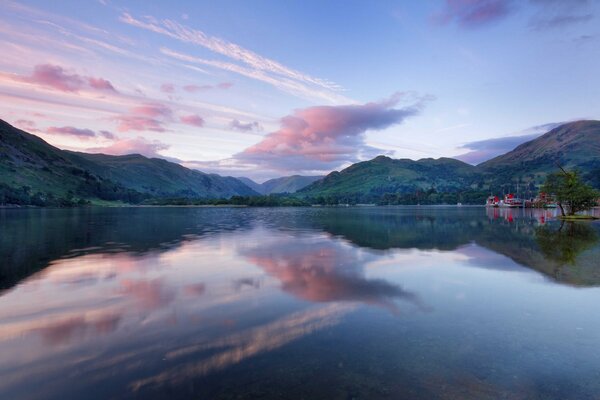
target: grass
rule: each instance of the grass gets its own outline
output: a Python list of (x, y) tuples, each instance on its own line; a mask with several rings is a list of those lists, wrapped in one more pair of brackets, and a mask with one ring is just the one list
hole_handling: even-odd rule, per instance
[(580, 220), (595, 220), (600, 219), (599, 217), (597, 217), (590, 215), (574, 215), (570, 216), (558, 216), (558, 219), (569, 221)]

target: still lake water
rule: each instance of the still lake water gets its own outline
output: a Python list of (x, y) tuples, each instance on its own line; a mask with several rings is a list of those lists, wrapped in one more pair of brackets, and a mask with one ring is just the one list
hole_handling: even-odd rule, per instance
[(600, 399), (600, 223), (561, 224), (551, 218), (555, 211), (490, 209), (465, 207), (376, 207), (368, 208), (113, 208), (0, 210), (0, 399), (126, 399), (130, 398), (211, 399), (271, 398), (323, 399)]

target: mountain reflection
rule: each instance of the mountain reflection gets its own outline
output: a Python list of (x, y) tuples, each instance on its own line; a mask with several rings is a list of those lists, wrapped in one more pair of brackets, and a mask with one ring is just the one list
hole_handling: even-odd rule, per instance
[(404, 300), (420, 305), (417, 296), (397, 285), (382, 279), (370, 279), (365, 276), (365, 265), (371, 258), (368, 253), (337, 240), (322, 236), (303, 236), (296, 237), (290, 236), (275, 239), (268, 243), (245, 249), (241, 253), (269, 275), (278, 279), (284, 291), (302, 299), (314, 302), (354, 301), (383, 306), (394, 311), (398, 310), (394, 300)]

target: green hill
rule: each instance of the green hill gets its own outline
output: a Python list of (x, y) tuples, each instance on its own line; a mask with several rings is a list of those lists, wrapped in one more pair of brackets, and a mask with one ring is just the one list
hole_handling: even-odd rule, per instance
[(487, 161), (477, 166), (490, 182), (503, 184), (511, 181), (532, 182), (536, 184), (542, 183), (547, 174), (556, 170), (558, 164), (569, 169), (579, 169), (590, 182), (596, 186), (600, 186), (600, 121), (577, 121), (562, 125), (533, 140), (520, 145), (510, 152)]
[(257, 193), (234, 177), (224, 177), (214, 174), (206, 174), (199, 171), (186, 168), (178, 164), (157, 158), (150, 158), (137, 154), (133, 154), (121, 156), (68, 152), (68, 157), (95, 174), (142, 193), (146, 193), (154, 197), (205, 197), (209, 198), (228, 197), (235, 195), (256, 195)]
[(162, 159), (151, 159), (140, 155), (112, 156), (101, 154), (90, 154), (65, 151), (52, 146), (40, 138), (16, 128), (0, 119), (0, 204), (5, 203), (51, 205), (59, 205), (74, 198), (98, 200), (137, 202), (149, 197), (185, 196), (190, 197), (230, 197), (234, 195), (256, 195), (257, 193), (235, 178), (202, 173)]
[(453, 192), (476, 186), (481, 178), (475, 167), (461, 161), (449, 158), (412, 160), (406, 159), (395, 160), (385, 156), (379, 156), (371, 160), (354, 164), (339, 172), (332, 172), (324, 178), (299, 191), (298, 194), (306, 197), (331, 196), (337, 197), (341, 196), (348, 197), (350, 201), (373, 201), (388, 193), (396, 193), (405, 194), (434, 189), (439, 192)]

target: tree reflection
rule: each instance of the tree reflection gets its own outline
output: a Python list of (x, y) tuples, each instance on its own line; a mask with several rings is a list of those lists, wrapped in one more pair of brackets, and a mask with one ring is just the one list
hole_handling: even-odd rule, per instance
[(540, 249), (546, 258), (564, 264), (575, 265), (578, 255), (594, 246), (598, 240), (598, 236), (594, 230), (586, 223), (568, 222), (563, 221), (557, 229), (547, 225), (541, 226), (536, 229), (536, 240)]

